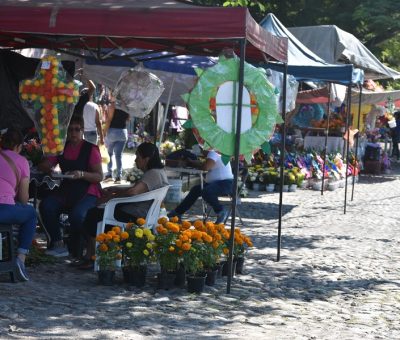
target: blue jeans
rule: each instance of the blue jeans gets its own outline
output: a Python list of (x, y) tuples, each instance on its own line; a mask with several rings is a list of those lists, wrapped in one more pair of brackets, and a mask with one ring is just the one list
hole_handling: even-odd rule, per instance
[(97, 145), (98, 141), (98, 138), (97, 131), (84, 131), (84, 139), (89, 142), (93, 144)]
[(232, 193), (233, 180), (230, 179), (226, 180), (217, 181), (210, 183), (205, 183), (202, 191), (201, 186), (197, 185), (193, 187), (185, 198), (174, 211), (180, 215), (186, 212), (196, 201), (200, 196), (211, 206), (216, 214), (222, 211), (223, 208), (218, 199), (219, 195), (220, 196), (228, 195)]
[(31, 246), (34, 236), (37, 223), (37, 217), (35, 209), (31, 205), (25, 204), (17, 203), (14, 205), (4, 204), (0, 204), (0, 223), (7, 224), (15, 224), (19, 225), (18, 242), (18, 253), (23, 254), (27, 254)]
[[(50, 237), (51, 244), (62, 240), (60, 217), (60, 213), (66, 212), (65, 207), (65, 203), (62, 197), (54, 195), (50, 195), (43, 200), (40, 205), (40, 213), (45, 227)], [(68, 211), (68, 219), (70, 224), (71, 232), (77, 234), (83, 232), (83, 224), (88, 210), (96, 206), (97, 197), (87, 194), (80, 200)]]
[(116, 177), (121, 177), (122, 173), (122, 152), (124, 148), (128, 138), (127, 129), (109, 128), (106, 138), (106, 145), (110, 160), (107, 166), (108, 171), (106, 175), (108, 176), (112, 176), (112, 170), (113, 166), (112, 157), (115, 151), (115, 156), (117, 171)]

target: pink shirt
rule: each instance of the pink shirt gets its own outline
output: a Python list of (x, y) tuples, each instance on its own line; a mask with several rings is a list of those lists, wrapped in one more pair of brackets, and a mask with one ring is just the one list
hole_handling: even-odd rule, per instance
[[(78, 158), (81, 148), (83, 144), (83, 141), (76, 146), (71, 145), (73, 144), (68, 144), (64, 150), (64, 155), (65, 159), (70, 160), (75, 160)], [(91, 153), (90, 153), (88, 166), (92, 170), (94, 166), (102, 162), (100, 151), (98, 146), (92, 145)], [(97, 197), (101, 196), (100, 188), (98, 183), (91, 183), (88, 189), (87, 194), (93, 195)], [(57, 157), (53, 156), (48, 158), (49, 162), (53, 166), (57, 165)]]
[[(12, 168), (2, 155), (0, 155), (0, 204), (8, 204), (15, 205), (15, 198), (16, 194), (15, 189), (17, 182), (16, 178), (15, 173)], [(25, 178), (29, 179), (30, 175), (29, 163), (26, 158), (11, 150), (1, 150), (5, 153), (14, 161), (16, 167), (19, 174), (20, 179)]]

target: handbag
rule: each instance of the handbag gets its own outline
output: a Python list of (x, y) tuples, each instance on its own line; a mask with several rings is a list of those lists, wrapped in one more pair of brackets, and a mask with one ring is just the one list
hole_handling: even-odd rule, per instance
[(19, 186), (20, 180), (20, 176), (16, 166), (14, 162), (4, 151), (0, 150), (0, 153), (6, 161), (7, 161), (14, 173), (16, 178), (16, 182), (15, 193), (17, 197)]

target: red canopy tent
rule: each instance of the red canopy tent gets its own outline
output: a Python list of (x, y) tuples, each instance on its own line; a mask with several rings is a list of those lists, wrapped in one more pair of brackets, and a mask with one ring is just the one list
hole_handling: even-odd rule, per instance
[(264, 61), (268, 59), (287, 62), (287, 39), (279, 38), (272, 35), (257, 24), (246, 8), (204, 7), (190, 5), (189, 2), (145, 0), (118, 0), (105, 4), (97, 0), (75, 1), (65, 1), (49, 0), (45, 2), (37, 0), (30, 0), (19, 2), (12, 0), (5, 0), (0, 3), (0, 45), (17, 49), (28, 47), (43, 47), (55, 49), (81, 49), (90, 50), (99, 58), (103, 58), (99, 51), (103, 48), (139, 48), (151, 50), (168, 51), (178, 54), (218, 55), (224, 47), (234, 48), (238, 52), (238, 39), (246, 39), (249, 43), (246, 47), (246, 58), (252, 61)]

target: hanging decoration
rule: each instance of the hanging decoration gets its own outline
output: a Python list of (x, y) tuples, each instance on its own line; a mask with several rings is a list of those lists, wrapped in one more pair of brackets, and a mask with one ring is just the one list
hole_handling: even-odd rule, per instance
[[(205, 70), (195, 69), (199, 78), (191, 92), (182, 96), (187, 103), (191, 118), (183, 127), (187, 128), (193, 128), (195, 136), (205, 149), (214, 149), (220, 152), (225, 163), (234, 155), (238, 90), (239, 60), (237, 56), (230, 58), (220, 56), (219, 61), (216, 65)], [(266, 148), (276, 124), (282, 122), (277, 106), (277, 97), (273, 85), (268, 82), (265, 70), (245, 63), (244, 68), (244, 80), (241, 131), (240, 154), (244, 155), (246, 159), (250, 160), (253, 152), (261, 147)]]
[(149, 114), (159, 99), (164, 89), (163, 82), (155, 75), (149, 72), (140, 64), (139, 65), (125, 72), (121, 75), (113, 92), (113, 94), (116, 98), (116, 108), (120, 109), (130, 114), (131, 117), (143, 118)]
[(21, 82), (19, 90), (22, 104), (25, 109), (33, 121), (41, 139), (42, 148), (45, 155), (56, 155), (62, 153), (64, 146), (67, 132), (67, 128), (75, 105), (79, 98), (78, 86), (64, 69), (60, 61), (55, 56), (47, 56), (42, 58), (36, 71), (35, 76), (32, 80), (25, 80)]

